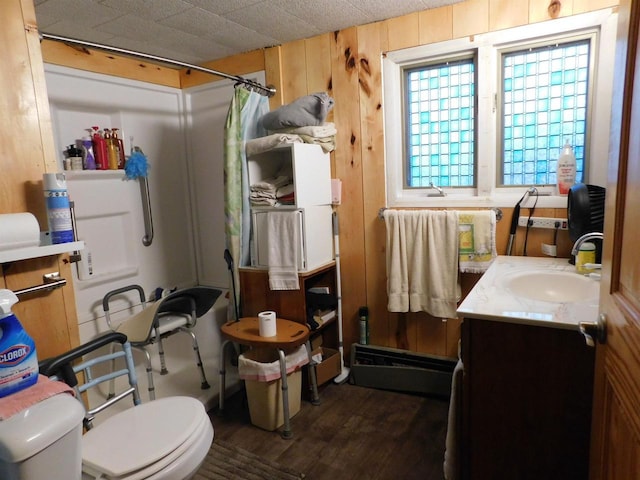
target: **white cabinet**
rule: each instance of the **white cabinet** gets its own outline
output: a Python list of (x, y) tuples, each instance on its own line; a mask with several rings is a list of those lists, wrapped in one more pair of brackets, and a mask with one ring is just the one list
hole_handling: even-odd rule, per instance
[(259, 268), (269, 269), (268, 252), (270, 242), (279, 242), (283, 246), (284, 239), (269, 238), (268, 229), (268, 216), (271, 211), (289, 211), (298, 218), (300, 236), (295, 240), (298, 253), (297, 269), (302, 272), (311, 270), (328, 263), (334, 259), (333, 244), (333, 226), (331, 199), (331, 174), (329, 154), (323, 152), (321, 146), (304, 143), (293, 143), (280, 146), (272, 150), (248, 157), (249, 184), (253, 184), (286, 174), (292, 179), (295, 201), (293, 205), (284, 205), (272, 207), (252, 206), (251, 266)]
[[(252, 244), (252, 266), (259, 268), (269, 268), (268, 255), (269, 242), (274, 240), (269, 239), (267, 221), (269, 213), (275, 211), (290, 211), (298, 218), (300, 237), (295, 239), (298, 253), (298, 271), (305, 271), (312, 270), (333, 260), (332, 208), (329, 204), (295, 209), (274, 208), (253, 210), (252, 215), (252, 227), (253, 231)], [(281, 243), (281, 248), (292, 248)], [(282, 242), (281, 238), (274, 241)]]
[(252, 184), (276, 177), (279, 173), (286, 172), (292, 177), (295, 195), (294, 207), (305, 207), (315, 205), (331, 205), (331, 179), (330, 158), (328, 153), (324, 153), (319, 145), (303, 143), (293, 143), (280, 146), (268, 151), (247, 158), (248, 167), (249, 183)]

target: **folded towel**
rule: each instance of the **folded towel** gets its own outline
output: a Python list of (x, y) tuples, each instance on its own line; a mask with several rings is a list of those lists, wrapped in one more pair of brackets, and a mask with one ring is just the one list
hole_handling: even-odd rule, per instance
[(413, 312), (424, 311), (435, 317), (446, 318), (456, 318), (456, 308), (459, 297), (458, 274), (458, 215), (455, 211), (417, 210), (385, 210), (383, 215), (385, 220), (387, 245), (386, 250), (388, 310), (392, 312)]
[(304, 135), (319, 138), (331, 137), (337, 134), (337, 130), (333, 122), (327, 122), (320, 125), (314, 125), (298, 127), (293, 127), (281, 129), (276, 132), (281, 133), (288, 133), (300, 135)]
[(67, 393), (75, 396), (74, 390), (66, 384), (60, 381), (51, 380), (47, 377), (42, 375), (38, 375), (38, 381), (32, 386), (9, 395), (0, 399), (0, 421), (4, 420), (21, 411), (56, 394)]
[(280, 175), (275, 177), (266, 179), (255, 183), (250, 186), (250, 190), (253, 192), (258, 191), (262, 191), (271, 192), (275, 195), (277, 189), (291, 183), (291, 177), (284, 175)]
[(326, 92), (320, 92), (298, 98), (291, 103), (283, 106), (262, 116), (259, 121), (263, 128), (269, 131), (275, 131), (283, 128), (294, 127), (313, 126), (323, 124), (329, 111), (333, 107), (334, 101)]
[(300, 225), (297, 211), (283, 211), (281, 212), (267, 212), (268, 268), (270, 290), (299, 290), (299, 284), (297, 267), (298, 257), (298, 240), (300, 236)]
[(316, 137), (308, 135), (303, 134), (299, 134), (299, 136), (305, 143), (312, 144), (320, 145), (324, 153), (329, 153), (335, 149), (335, 135), (327, 137)]
[(460, 272), (475, 273), (484, 273), (488, 268), (497, 256), (495, 236), (496, 219), (494, 210), (480, 210), (478, 211), (470, 211), (458, 212), (459, 220), (459, 266)]
[(275, 198), (254, 198), (253, 195), (250, 199), (250, 202), (252, 206), (263, 206), (272, 207), (277, 206), (278, 202)]
[(245, 151), (247, 156), (255, 155), (272, 149), (280, 145), (295, 143), (302, 143), (303, 139), (299, 135), (287, 133), (275, 133), (270, 135), (249, 140), (245, 144)]

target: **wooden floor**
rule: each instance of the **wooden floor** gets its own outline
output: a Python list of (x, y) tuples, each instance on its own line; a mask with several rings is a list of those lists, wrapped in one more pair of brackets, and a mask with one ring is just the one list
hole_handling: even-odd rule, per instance
[(443, 461), (448, 408), (448, 401), (444, 399), (392, 392), (344, 384), (329, 383), (320, 390), (321, 406), (314, 406), (304, 400), (300, 411), (292, 420), (293, 439), (285, 440), (276, 432), (268, 432), (251, 425), (244, 390), (226, 400), (224, 417), (218, 416), (216, 411), (210, 412), (215, 431), (215, 437), (305, 474), (307, 480), (346, 480), (350, 479), (387, 480), (404, 479), (443, 480)]

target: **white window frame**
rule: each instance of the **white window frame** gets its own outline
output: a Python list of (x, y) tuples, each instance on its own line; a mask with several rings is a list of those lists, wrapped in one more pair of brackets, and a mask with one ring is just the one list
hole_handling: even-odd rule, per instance
[[(501, 51), (508, 46), (539, 41), (573, 32), (578, 33), (594, 28), (598, 30), (598, 39), (592, 54), (596, 56), (596, 64), (590, 116), (589, 156), (586, 160), (584, 182), (599, 185), (606, 185), (614, 56), (618, 14), (610, 8), (584, 14), (422, 46), (390, 52), (383, 55), (382, 64), (383, 79), (386, 191), (387, 207), (512, 207), (522, 196), (527, 187), (497, 187), (497, 158), (500, 123), (497, 119), (497, 94)], [(477, 79), (491, 79), (477, 84), (476, 140), (477, 188), (443, 188), (446, 195), (442, 197), (433, 196), (435, 189), (406, 189), (404, 176), (405, 160), (405, 141), (403, 126), (405, 116), (403, 94), (403, 69), (422, 64), (431, 60), (474, 50), (477, 57)], [(566, 197), (557, 195), (553, 187), (538, 188), (541, 194), (536, 207), (549, 208), (567, 208)]]

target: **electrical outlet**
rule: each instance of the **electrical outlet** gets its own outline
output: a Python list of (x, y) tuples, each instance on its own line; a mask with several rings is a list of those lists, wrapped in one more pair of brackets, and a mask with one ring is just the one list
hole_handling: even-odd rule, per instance
[[(531, 217), (531, 223), (530, 228), (534, 228), (553, 229), (559, 228), (561, 230), (568, 230), (568, 220), (563, 218), (541, 217)], [(529, 218), (525, 216), (519, 216), (518, 226), (526, 227), (528, 222)], [(559, 227), (555, 227), (557, 222), (560, 223)]]

